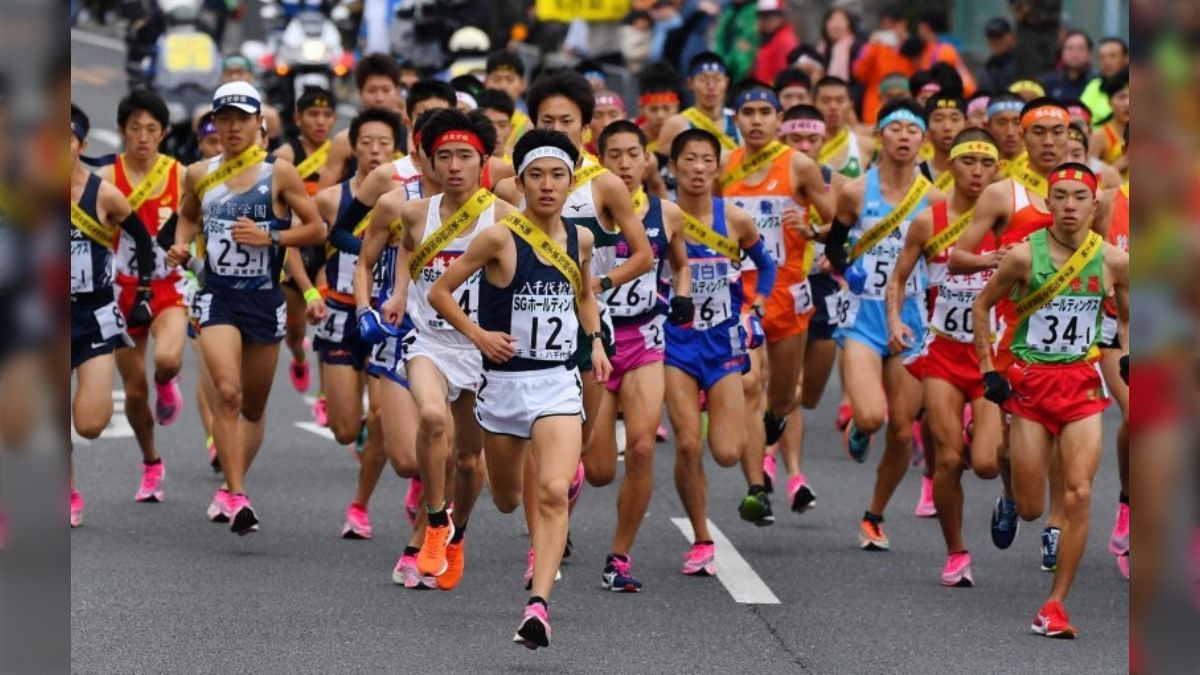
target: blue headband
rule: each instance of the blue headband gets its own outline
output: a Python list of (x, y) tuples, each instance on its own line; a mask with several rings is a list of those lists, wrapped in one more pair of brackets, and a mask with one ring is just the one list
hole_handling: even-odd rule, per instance
[(988, 121), (998, 113), (1009, 112), (1020, 114), (1025, 105), (1024, 101), (1003, 100), (995, 102), (989, 104), (986, 110)]
[(607, 75), (603, 71), (597, 70), (593, 70), (582, 73), (585, 79), (597, 79), (605, 83), (607, 82)]
[(89, 130), (82, 120), (83, 119), (71, 119), (71, 128), (73, 135), (75, 135), (78, 140), (82, 142), (86, 139)]
[(715, 61), (704, 61), (693, 67), (689, 74), (690, 78), (702, 73), (717, 73), (723, 75), (727, 75), (727, 69), (722, 63)]
[(877, 130), (882, 130), (891, 123), (896, 122), (912, 123), (918, 126), (924, 133), (927, 128), (925, 120), (908, 109), (901, 108), (893, 111), (879, 121), (877, 125)]
[(748, 102), (757, 101), (767, 102), (778, 111), (782, 108), (775, 94), (768, 90), (760, 88), (755, 88), (744, 92), (737, 97), (734, 101), (733, 109), (736, 111)]

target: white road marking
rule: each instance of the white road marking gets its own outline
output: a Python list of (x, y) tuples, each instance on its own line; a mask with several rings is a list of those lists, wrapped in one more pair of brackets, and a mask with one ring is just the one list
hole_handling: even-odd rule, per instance
[(123, 53), (126, 49), (126, 45), (122, 40), (77, 29), (71, 29), (71, 40), (86, 44)]
[(321, 427), (313, 422), (295, 422), (294, 425), (301, 429), (322, 437), (336, 444), (336, 440), (331, 430), (325, 427)]
[[(710, 519), (707, 523), (716, 549), (715, 564), (718, 578), (736, 602), (744, 604), (780, 604), (780, 601), (714, 523)], [(689, 542), (693, 541), (694, 536), (690, 521), (686, 518), (672, 518), (671, 520)]]

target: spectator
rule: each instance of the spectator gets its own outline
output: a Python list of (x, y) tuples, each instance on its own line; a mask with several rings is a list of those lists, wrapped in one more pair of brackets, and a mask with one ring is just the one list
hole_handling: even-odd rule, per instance
[(1080, 98), (1091, 111), (1095, 120), (1102, 120), (1109, 116), (1112, 112), (1108, 97), (1104, 94), (1102, 85), (1105, 78), (1111, 78), (1129, 66), (1129, 55), (1127, 43), (1123, 39), (1116, 37), (1106, 37), (1099, 42), (1098, 51), (1099, 76), (1092, 79), (1084, 90)]
[(826, 73), (847, 81), (852, 80), (851, 65), (865, 43), (857, 34), (857, 19), (845, 8), (832, 8), (826, 14), (822, 23), (822, 38), (818, 47)]
[(852, 66), (852, 74), (864, 87), (862, 122), (870, 127), (875, 125), (881, 101), (881, 87), (886, 77), (893, 74), (898, 75), (903, 87), (907, 91), (907, 79), (917, 70), (914, 60), (901, 53), (901, 47), (908, 39), (908, 30), (903, 14), (896, 5), (886, 5), (879, 12), (879, 29), (871, 34), (869, 42)]
[(672, 0), (657, 0), (653, 5), (650, 13), (653, 23), (653, 34), (648, 58), (649, 62), (660, 62), (667, 59), (665, 50), (669, 33), (683, 26), (684, 18), (680, 10)]
[(1093, 45), (1092, 39), (1085, 31), (1073, 30), (1066, 33), (1061, 49), (1061, 62), (1055, 72), (1041, 78), (1041, 82), (1048, 96), (1059, 100), (1082, 98), (1083, 91), (1092, 78), (1091, 66)]
[(954, 45), (945, 41), (941, 37), (948, 32), (948, 18), (944, 10), (932, 8), (923, 11), (917, 25), (918, 34), (924, 45), (919, 63), (921, 68), (932, 69), (936, 64), (943, 63), (950, 65), (959, 75), (962, 81), (962, 93), (968, 96), (975, 92), (976, 84), (973, 76)]
[(997, 17), (988, 21), (985, 27), (985, 36), (991, 53), (984, 66), (984, 77), (981, 83), (982, 87), (990, 92), (997, 93), (1005, 90), (1017, 79), (1016, 70), (1015, 34), (1011, 22), (1001, 17)]
[(790, 68), (801, 70), (813, 83), (825, 77), (824, 64), (820, 52), (811, 46), (802, 44), (794, 49), (788, 54), (787, 61)]
[[(668, 32), (662, 55), (664, 59), (670, 59), (670, 65), (678, 72), (684, 70), (694, 57), (708, 49), (707, 38), (711, 26), (722, 9), (717, 0), (683, 0), (678, 13), (682, 18), (682, 24)], [(665, 0), (666, 4), (673, 5), (676, 0)]]
[(729, 0), (719, 14), (713, 40), (713, 51), (720, 55), (727, 65), (731, 82), (737, 82), (749, 76), (760, 43), (757, 19), (757, 0)]
[(778, 74), (788, 67), (788, 54), (801, 45), (792, 24), (784, 17), (782, 0), (757, 0), (757, 23), (761, 44), (752, 69), (752, 78), (765, 83), (772, 82)]
[(620, 31), (621, 51), (626, 67), (633, 72), (639, 72), (649, 58), (652, 44), (654, 39), (653, 20), (648, 12), (642, 11), (635, 11), (630, 13)]

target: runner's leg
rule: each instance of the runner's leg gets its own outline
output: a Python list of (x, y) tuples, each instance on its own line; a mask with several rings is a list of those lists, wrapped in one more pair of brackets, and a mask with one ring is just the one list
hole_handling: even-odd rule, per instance
[[(764, 380), (768, 357), (767, 350), (762, 347), (748, 351), (751, 365), (749, 372), (743, 375), (741, 379), (743, 390), (745, 410), (748, 420), (761, 419), (765, 407), (764, 388)], [(762, 463), (765, 450), (765, 431), (760, 424), (750, 424), (744, 439), (745, 443), (741, 458), (741, 464), (747, 485), (752, 488), (766, 485)], [(710, 438), (712, 435), (710, 410)]]
[(1054, 439), (1050, 432), (1040, 423), (1013, 415), (1009, 431), (1009, 454), (1012, 476), (1012, 488), (1019, 516), (1027, 522), (1040, 518), (1045, 509), (1046, 495), (1046, 484)]
[(1092, 483), (1101, 457), (1102, 433), (1101, 416), (1097, 414), (1092, 416), (1065, 424), (1059, 434), (1054, 452), (1062, 457), (1064, 487), (1063, 504), (1064, 520), (1059, 541), (1058, 564), (1048, 600), (1064, 602), (1074, 580), (1079, 563), (1082, 557), (1088, 534)]
[(535, 557), (531, 596), (549, 599), (565, 547), (569, 524), (568, 495), (571, 482), (577, 470), (580, 451), (580, 421), (575, 416), (548, 416), (533, 422), (531, 448), (536, 460), (538, 481), (538, 526), (532, 534)]
[(242, 432), (239, 422), (243, 403), (243, 380), (241, 372), (242, 356), (242, 341), (240, 331), (233, 325), (211, 325), (204, 328), (200, 334), (198, 341), (213, 381), (213, 415), (212, 430), (224, 476), (226, 485), (231, 493), (243, 492), (243, 479), (246, 468)]
[(853, 423), (860, 433), (867, 435), (875, 433), (883, 426), (887, 414), (885, 394), (881, 385), (884, 370), (881, 358), (872, 348), (849, 337), (845, 342), (842, 352), (842, 373), (844, 390), (853, 409)]
[[(911, 454), (913, 421), (920, 407), (921, 393), (920, 384), (905, 368), (900, 357), (892, 356), (884, 365), (884, 382), (887, 389), (888, 414), (885, 452), (879, 463), (875, 488), (869, 512), (882, 515), (895, 489), (903, 478), (908, 466)], [(960, 426), (961, 430), (961, 410), (960, 406)], [(855, 403), (856, 418), (858, 413)]]
[(611, 553), (628, 555), (646, 512), (653, 490), (653, 467), (655, 447), (655, 433), (661, 418), (664, 395), (664, 375), (662, 362), (654, 362), (627, 372), (623, 375), (619, 391), (621, 404), (624, 411), (626, 432), (625, 469), (617, 500), (617, 525), (613, 536)]
[(125, 393), (125, 415), (133, 431), (144, 461), (151, 462), (160, 459), (155, 447), (154, 432), (155, 421), (149, 403), (149, 389), (145, 364), (146, 349), (149, 339), (148, 335), (141, 335), (133, 338), (135, 345), (130, 348), (118, 350), (114, 354), (117, 368), (120, 374)]
[(376, 379), (360, 374), (361, 378), (366, 380), (368, 400), (368, 409), (366, 417), (367, 429), (367, 438), (363, 448), (354, 503), (366, 507), (388, 460), (384, 447), (385, 440), (378, 402), (381, 396), (381, 383)]
[(155, 368), (154, 379), (156, 383), (165, 384), (178, 375), (182, 366), (182, 357), (188, 322), (187, 314), (183, 307), (169, 307), (161, 312), (154, 320), (150, 327), (150, 333), (154, 341), (153, 360)]
[(82, 363), (75, 369), (76, 379), (76, 388), (71, 408), (75, 431), (86, 440), (98, 438), (110, 421), (113, 411), (114, 358), (113, 354), (103, 354), (90, 359)]
[[(600, 400), (596, 407), (594, 423), (590, 425), (590, 438), (582, 458), (585, 468), (585, 475), (588, 482), (597, 488), (610, 484), (616, 477), (618, 451), (615, 432), (619, 403), (618, 394), (601, 387)], [(628, 419), (626, 422), (626, 451), (628, 454), (629, 430)]]
[(250, 343), (243, 345), (242, 365), (241, 370), (243, 379), (241, 417), (243, 446), (244, 450), (244, 472), (248, 472), (261, 447), (265, 431), (265, 415), (267, 402), (273, 382), (278, 359), (279, 343)]
[(450, 411), (453, 418), (454, 476), (454, 508), (453, 519), (457, 528), (462, 532), (465, 528), (482, 488), (484, 476), (484, 468), (480, 460), (483, 443), (483, 434), (474, 415), (475, 393), (463, 391), (450, 406)]
[(965, 397), (959, 388), (944, 380), (927, 376), (924, 382), (924, 393), (926, 420), (931, 428), (936, 455), (934, 470), (934, 500), (948, 554), (966, 550), (962, 537), (963, 492), (961, 482), (963, 468), (962, 412)]

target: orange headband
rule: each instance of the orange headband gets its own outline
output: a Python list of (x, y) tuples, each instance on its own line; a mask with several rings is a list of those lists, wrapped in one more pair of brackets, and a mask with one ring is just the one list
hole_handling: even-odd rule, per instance
[(1040, 106), (1025, 113), (1021, 118), (1021, 127), (1023, 131), (1032, 126), (1037, 119), (1044, 118), (1051, 118), (1065, 125), (1070, 125), (1070, 120), (1069, 113), (1065, 110), (1056, 106)]
[(654, 93), (643, 94), (639, 98), (639, 107), (644, 107), (648, 105), (659, 104), (670, 104), (679, 102), (679, 96), (674, 92), (658, 92)]

